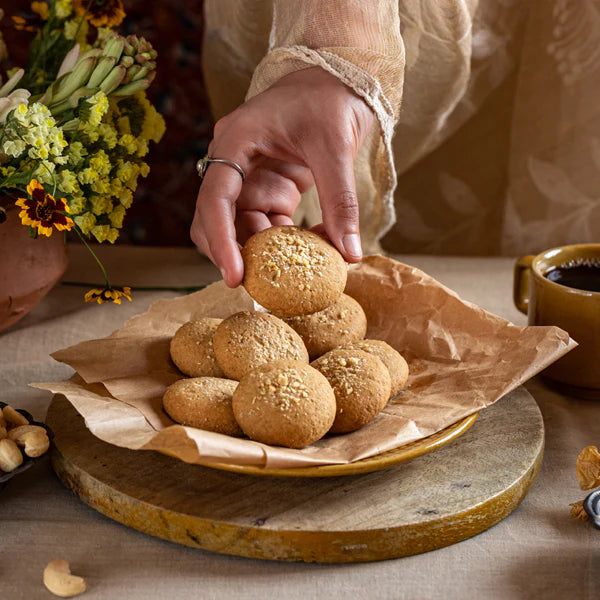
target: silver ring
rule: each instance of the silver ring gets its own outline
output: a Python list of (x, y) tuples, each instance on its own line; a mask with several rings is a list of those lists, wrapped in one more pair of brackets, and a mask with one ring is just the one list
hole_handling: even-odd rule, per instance
[(237, 163), (233, 161), (228, 159), (211, 157), (207, 155), (205, 157), (197, 161), (196, 166), (197, 171), (200, 178), (204, 178), (207, 169), (210, 163), (221, 163), (229, 166), (235, 169), (240, 175), (243, 182), (245, 179), (245, 173), (242, 167)]

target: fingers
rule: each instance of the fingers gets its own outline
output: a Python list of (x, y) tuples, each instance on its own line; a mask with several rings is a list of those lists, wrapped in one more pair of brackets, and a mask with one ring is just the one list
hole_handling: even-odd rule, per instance
[(238, 210), (236, 214), (235, 224), (237, 233), (237, 241), (242, 245), (255, 233), (274, 226), (290, 226), (294, 225), (293, 220), (287, 215), (273, 213), (265, 214), (259, 211)]
[(236, 215), (235, 224), (237, 235), (237, 241), (242, 245), (255, 233), (271, 227), (271, 222), (267, 216), (263, 212), (252, 210), (238, 210)]
[[(242, 186), (242, 180), (239, 173), (230, 166), (212, 163), (208, 169), (201, 185), (196, 204), (196, 211), (192, 225), (191, 234), (192, 239), (197, 246), (209, 256), (221, 271), (226, 284), (230, 287), (235, 287), (241, 283), (243, 278), (243, 263), (236, 239), (236, 232), (234, 224), (235, 214), (235, 203)], [(242, 159), (233, 158), (237, 163)], [(241, 164), (249, 164), (245, 159)]]
[(352, 155), (336, 154), (326, 150), (316, 154), (310, 165), (318, 191), (323, 217), (323, 225), (327, 236), (342, 254), (347, 262), (357, 262), (361, 260), (362, 256), (359, 228), (359, 211), (354, 176)]
[(305, 190), (314, 185), (312, 174), (308, 168), (278, 160), (264, 158), (246, 180), (237, 201), (237, 210), (235, 222), (238, 242), (243, 244), (253, 234), (274, 225), (294, 225), (291, 217), (295, 211), (301, 199), (301, 191)]
[(293, 220), (289, 216), (281, 214), (269, 214), (268, 217), (272, 226), (293, 226), (294, 224)]

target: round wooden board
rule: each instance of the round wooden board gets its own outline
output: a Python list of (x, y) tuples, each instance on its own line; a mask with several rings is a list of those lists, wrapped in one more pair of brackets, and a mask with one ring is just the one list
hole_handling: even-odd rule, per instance
[(535, 401), (525, 389), (521, 387), (481, 413), (469, 431), (445, 447), (389, 469), (361, 475), (310, 479), (263, 477), (238, 474), (185, 463), (152, 451), (131, 451), (102, 442), (87, 430), (81, 417), (64, 397), (56, 395), (49, 409), (47, 423), (55, 433), (52, 463), (61, 481), (90, 506), (113, 519), (138, 530), (171, 541), (216, 552), (255, 558), (317, 562), (359, 562), (401, 557), (440, 548), (467, 539), (493, 526), (512, 512), (531, 488), (542, 461), (544, 437), (543, 420)]

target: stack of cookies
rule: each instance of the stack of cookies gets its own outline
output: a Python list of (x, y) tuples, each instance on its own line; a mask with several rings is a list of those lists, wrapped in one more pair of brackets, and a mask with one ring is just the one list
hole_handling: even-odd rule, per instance
[(162, 402), (165, 410), (177, 423), (234, 436), (245, 435), (256, 441), (293, 448), (302, 448), (330, 433), (345, 433), (354, 431), (371, 421), (404, 386), (408, 377), (408, 365), (399, 353), (382, 340), (364, 340), (367, 329), (366, 316), (360, 304), (343, 292), (346, 284), (347, 268), (342, 256), (325, 238), (311, 231), (294, 227), (273, 227), (251, 236), (242, 251), (245, 269), (244, 286), (253, 299), (271, 312), (239, 312), (225, 319), (204, 318), (183, 324), (172, 339), (170, 348), (172, 361), (187, 378), (178, 381), (167, 389)]

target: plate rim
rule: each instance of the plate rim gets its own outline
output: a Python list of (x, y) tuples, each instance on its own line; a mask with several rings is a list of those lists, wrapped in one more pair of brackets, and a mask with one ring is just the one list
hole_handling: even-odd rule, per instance
[(441, 430), (428, 436), (390, 450), (353, 462), (341, 464), (332, 464), (302, 467), (270, 468), (254, 465), (243, 465), (228, 463), (200, 462), (195, 464), (205, 467), (246, 475), (276, 477), (330, 477), (354, 475), (379, 471), (410, 460), (431, 452), (447, 444), (465, 433), (475, 422), (479, 414), (479, 410), (455, 422)]

